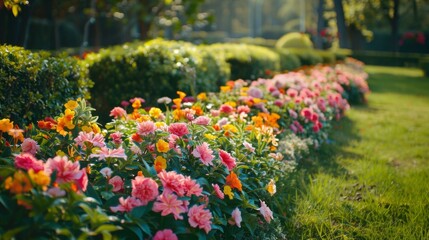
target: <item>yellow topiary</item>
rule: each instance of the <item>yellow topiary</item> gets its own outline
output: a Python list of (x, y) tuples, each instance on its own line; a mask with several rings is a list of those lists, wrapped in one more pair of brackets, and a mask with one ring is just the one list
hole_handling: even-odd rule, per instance
[(276, 48), (294, 48), (309, 49), (313, 49), (313, 44), (308, 35), (308, 34), (301, 33), (297, 32), (292, 32), (287, 34), (286, 34), (279, 39), (276, 44)]

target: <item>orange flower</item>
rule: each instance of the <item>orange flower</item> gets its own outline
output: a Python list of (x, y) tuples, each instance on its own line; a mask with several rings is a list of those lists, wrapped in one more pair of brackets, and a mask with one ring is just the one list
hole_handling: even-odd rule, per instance
[(135, 133), (134, 133), (131, 138), (132, 138), (132, 140), (136, 142), (141, 143), (143, 140), (139, 134)]
[(238, 177), (235, 173), (231, 171), (229, 175), (226, 178), (226, 184), (232, 188), (233, 189), (235, 188), (239, 190), (240, 191), (242, 191), (242, 185)]
[(207, 95), (204, 91), (203, 93), (201, 93), (197, 95), (197, 99), (202, 100), (200, 101), (205, 101), (207, 99)]
[(194, 110), (196, 115), (199, 116), (203, 115), (204, 113), (200, 106), (192, 106), (191, 109)]
[(5, 189), (15, 194), (21, 194), (19, 193), (29, 192), (32, 188), (31, 182), (25, 173), (21, 171), (16, 171), (18, 172), (15, 172), (13, 177), (8, 177), (5, 181), (4, 186), (5, 184)]
[(0, 120), (0, 131), (5, 132), (7, 132), (13, 128), (13, 120), (12, 123), (9, 119), (3, 118), (5, 119)]
[(213, 125), (213, 129), (217, 131), (221, 130), (220, 129), (220, 126), (218, 125)]
[(9, 130), (8, 133), (11, 136), (16, 140), (18, 140), (22, 142), (23, 140), (24, 142), (24, 138), (23, 134), (24, 130), (15, 128), (13, 128)]
[(245, 128), (246, 131), (252, 131), (254, 128), (254, 126), (252, 125), (247, 125)]
[(176, 99), (173, 99), (173, 103), (176, 105), (177, 109), (176, 110), (181, 108), (181, 105), (182, 99), (178, 98), (174, 98)]
[(157, 172), (158, 173), (165, 169), (166, 169), (167, 165), (166, 163), (166, 159), (165, 158), (161, 156), (157, 156), (154, 162), (154, 167)]
[(160, 139), (156, 144), (157, 151), (160, 152), (164, 152), (164, 153), (169, 151), (170, 150), (169, 145), (170, 144), (162, 139)]
[(180, 91), (175, 92), (180, 96), (178, 97), (182, 100), (185, 96), (186, 98), (186, 93), (185, 93), (181, 91)]
[(185, 118), (186, 114), (185, 112), (179, 109), (176, 109), (172, 112), (174, 120), (179, 121), (181, 119)]
[(253, 115), (252, 120), (254, 123), (255, 127), (261, 127), (263, 124), (263, 118), (260, 116), (254, 116)]
[(132, 106), (134, 109), (138, 109), (141, 108), (141, 101), (140, 100), (136, 98), (133, 103)]

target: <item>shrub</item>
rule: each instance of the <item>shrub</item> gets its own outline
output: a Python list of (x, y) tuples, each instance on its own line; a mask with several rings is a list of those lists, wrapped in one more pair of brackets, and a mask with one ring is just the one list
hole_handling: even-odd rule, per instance
[(296, 69), (300, 67), (301, 66), (301, 62), (299, 57), (295, 54), (291, 53), (289, 50), (285, 49), (275, 49), (280, 58), (280, 67), (281, 71), (288, 71)]
[(287, 34), (286, 34), (279, 39), (276, 44), (276, 48), (292, 48), (309, 49), (313, 49), (313, 44), (310, 39), (308, 35), (306, 34), (296, 32), (292, 32)]
[(201, 91), (214, 91), (229, 78), (229, 70), (227, 65), (219, 56), (214, 54), (205, 47), (197, 47), (190, 43), (167, 41), (158, 39), (143, 43), (136, 43), (105, 49), (97, 54), (90, 54), (87, 58), (90, 78), (96, 83), (92, 91), (93, 97), (92, 103), (99, 112), (102, 119), (106, 119), (107, 115), (102, 115), (120, 104), (122, 100), (137, 96), (144, 98), (150, 104), (155, 104), (157, 98), (164, 96), (174, 97), (177, 89), (195, 94)]
[(427, 58), (421, 58), (420, 61), (420, 67), (423, 71), (425, 76), (429, 76), (429, 57), (425, 57)]
[(72, 98), (84, 97), (89, 99), (89, 94), (88, 89), (93, 85), (85, 76), (85, 72), (83, 72), (78, 60), (70, 57), (54, 57), (46, 52), (35, 53), (24, 49), (20, 47), (6, 46), (0, 46), (0, 109), (1, 117), (6, 117), (11, 119), (18, 124), (25, 124), (39, 120), (44, 117), (57, 115), (61, 111), (63, 103)]
[(293, 49), (286, 49), (290, 52), (289, 53), (296, 55), (300, 60), (302, 66), (316, 65), (320, 63), (323, 63), (323, 58), (313, 50), (295, 49), (297, 48)]
[(249, 79), (253, 80), (262, 77), (269, 77), (274, 71), (278, 71), (280, 68), (280, 58), (275, 52), (267, 48), (252, 45), (238, 44), (214, 44), (210, 46), (211, 51), (221, 55), (230, 66), (231, 70), (231, 79)]
[(327, 64), (333, 64), (337, 61), (336, 56), (337, 56), (334, 52), (321, 50), (315, 50), (315, 53), (321, 57), (322, 59), (322, 63)]

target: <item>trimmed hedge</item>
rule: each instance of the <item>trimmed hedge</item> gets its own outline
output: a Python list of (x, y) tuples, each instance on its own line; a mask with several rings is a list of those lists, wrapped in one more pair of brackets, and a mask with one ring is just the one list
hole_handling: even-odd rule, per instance
[(313, 49), (313, 44), (308, 34), (301, 33), (297, 32), (290, 32), (292, 33), (288, 33), (283, 36), (276, 42), (275, 47), (278, 48), (290, 48), (309, 49)]
[(83, 71), (84, 67), (80, 65), (78, 59), (63, 56), (55, 57), (46, 52), (31, 52), (20, 47), (16, 47), (4, 45), (0, 47), (0, 118), (9, 118), (17, 124), (21, 125), (36, 121), (48, 116), (55, 116), (62, 112), (63, 105), (67, 100), (82, 97), (89, 98), (89, 94), (88, 89), (92, 86), (92, 82), (86, 77), (86, 72)]
[(136, 43), (104, 49), (100, 53), (88, 55), (85, 61), (88, 65), (90, 79), (94, 81), (95, 85), (91, 92), (93, 99), (92, 103), (103, 119), (107, 119), (107, 115), (101, 115), (109, 112), (112, 108), (119, 105), (123, 101), (136, 96), (144, 98), (148, 104), (155, 104), (158, 97), (166, 96), (173, 97), (178, 89), (193, 94), (203, 91), (215, 91), (229, 79), (230, 70), (223, 58), (204, 46), (198, 47), (192, 44), (184, 42), (167, 41), (158, 39), (143, 43)]
[(265, 47), (243, 44), (214, 44), (209, 46), (212, 51), (222, 55), (227, 63), (229, 63), (231, 70), (231, 79), (256, 79), (262, 77), (262, 78), (271, 76), (273, 72), (276, 72), (280, 70), (280, 56), (275, 52)]

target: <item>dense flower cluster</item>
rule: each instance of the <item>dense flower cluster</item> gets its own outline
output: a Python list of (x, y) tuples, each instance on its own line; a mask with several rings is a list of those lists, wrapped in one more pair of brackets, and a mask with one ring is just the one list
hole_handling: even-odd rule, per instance
[(122, 238), (157, 239), (171, 239), (186, 238), (192, 235), (213, 238), (230, 238), (236, 236), (247, 236), (263, 225), (268, 224), (279, 214), (272, 210), (281, 208), (284, 204), (276, 184), (281, 183), (311, 148), (316, 147), (326, 139), (326, 130), (332, 120), (340, 118), (349, 105), (345, 97), (345, 87), (355, 86), (363, 96), (368, 90), (366, 77), (359, 67), (341, 66), (334, 67), (318, 67), (314, 69), (277, 75), (272, 79), (261, 79), (251, 82), (241, 80), (233, 81), (222, 87), (220, 93), (201, 93), (195, 99), (179, 91), (176, 99), (163, 98), (158, 101), (165, 109), (154, 107), (143, 108), (144, 99), (136, 98), (123, 102), (121, 107), (116, 107), (109, 113), (114, 119), (103, 128), (98, 126), (96, 117), (91, 116), (92, 109), (82, 100), (66, 102), (64, 113), (54, 119), (47, 118), (38, 122), (38, 127), (32, 126), (21, 130), (8, 119), (0, 120), (2, 170), (0, 174), (1, 215), (7, 220), (16, 212), (23, 215), (14, 221), (0, 220), (0, 233), (9, 236), (52, 236), (57, 235), (81, 237), (117, 235)]

